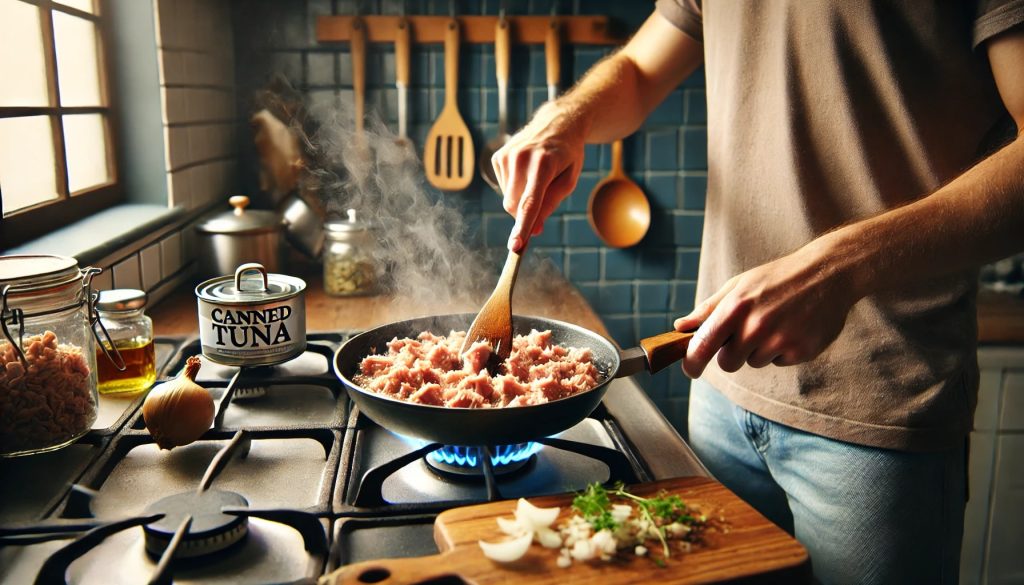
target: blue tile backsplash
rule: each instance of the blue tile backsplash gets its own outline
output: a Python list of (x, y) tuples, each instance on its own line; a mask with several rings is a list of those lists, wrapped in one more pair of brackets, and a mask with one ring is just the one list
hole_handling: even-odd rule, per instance
[[(623, 347), (635, 345), (640, 338), (669, 330), (674, 319), (693, 308), (707, 182), (706, 109), (703, 73), (699, 71), (660, 104), (637, 133), (624, 141), (624, 168), (645, 191), (652, 204), (652, 227), (643, 241), (633, 249), (615, 250), (603, 246), (586, 219), (587, 196), (610, 168), (610, 150), (607, 145), (587, 145), (583, 170), (575, 191), (545, 225), (544, 233), (533, 240), (532, 251), (549, 257), (581, 291), (599, 313), (613, 337)], [(320, 45), (315, 40), (316, 16), (334, 14), (398, 14), (403, 3), (398, 0), (234, 0), (239, 136), (249, 143), (247, 119), (253, 93), (264, 87), (275, 73), (282, 74), (311, 101), (335, 104), (351, 98), (351, 64), (346, 44)], [(463, 44), (460, 59), (459, 105), (479, 149), (496, 131), (497, 97), (492, 46)], [(442, 45), (413, 45), (409, 132), (419, 148), (444, 100)], [(501, 207), (501, 199), (477, 177), (465, 193), (443, 195), (463, 210), (477, 244), (501, 252), (513, 222)], [(523, 125), (533, 110), (547, 98), (542, 46), (513, 48), (509, 107), (510, 131)], [(369, 45), (367, 108), (374, 108), (394, 130), (397, 116), (393, 53), (389, 44)], [(643, 375), (641, 381), (650, 396), (679, 430), (684, 431), (689, 382), (676, 365), (655, 376)], [(563, 0), (557, 4), (561, 13), (606, 14), (624, 31), (634, 31), (653, 11), (653, 1)], [(596, 46), (564, 46), (561, 86), (564, 90), (612, 49)], [(551, 0), (511, 0), (506, 3), (509, 14), (549, 14)], [(404, 3), (408, 14), (448, 14), (448, 0), (410, 0)], [(255, 153), (242, 151), (242, 187), (257, 192)], [(500, 3), (496, 0), (455, 2), (459, 13), (496, 14)]]

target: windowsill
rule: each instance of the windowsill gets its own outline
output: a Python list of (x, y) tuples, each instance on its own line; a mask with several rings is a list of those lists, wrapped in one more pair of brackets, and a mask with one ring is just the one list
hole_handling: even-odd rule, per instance
[(7, 250), (4, 254), (57, 254), (75, 257), (82, 266), (98, 262), (116, 252), (187, 216), (188, 212), (182, 208), (169, 208), (163, 205), (147, 204), (125, 204), (112, 207), (54, 231), (40, 238)]

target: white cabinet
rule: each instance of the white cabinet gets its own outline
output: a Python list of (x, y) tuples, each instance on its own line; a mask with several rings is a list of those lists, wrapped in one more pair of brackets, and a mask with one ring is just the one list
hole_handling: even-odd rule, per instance
[(981, 375), (978, 406), (975, 417), (975, 431), (971, 434), (970, 472), (970, 500), (967, 505), (961, 563), (960, 580), (963, 585), (1003, 585), (1024, 583), (1024, 347), (981, 347), (978, 352)]

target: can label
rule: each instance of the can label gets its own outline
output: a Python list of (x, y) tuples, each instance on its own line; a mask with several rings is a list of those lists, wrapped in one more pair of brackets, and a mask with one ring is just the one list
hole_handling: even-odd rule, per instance
[(201, 345), (205, 354), (212, 359), (225, 358), (235, 362), (240, 361), (253, 364), (283, 361), (302, 351), (306, 346), (304, 303), (285, 303), (247, 306), (243, 305), (224, 306), (200, 300), (199, 320)]

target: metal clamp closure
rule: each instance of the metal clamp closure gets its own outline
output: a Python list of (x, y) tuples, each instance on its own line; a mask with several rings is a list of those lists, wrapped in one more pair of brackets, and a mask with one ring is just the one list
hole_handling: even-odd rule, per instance
[[(89, 305), (88, 311), (89, 315), (90, 328), (98, 346), (118, 371), (122, 372), (127, 369), (126, 363), (114, 343), (100, 317), (96, 306), (100, 292), (91, 290), (91, 282), (94, 276), (102, 272), (102, 268), (88, 267), (82, 271), (83, 277), (83, 285)], [(107, 343), (106, 345), (96, 329), (97, 323)]]
[[(0, 306), (0, 325), (6, 338), (16, 353), (23, 366), (29, 367), (22, 347), (23, 343), (24, 323), (25, 314), (23, 310), (19, 308), (8, 308), (8, 295), (12, 288), (12, 285), (4, 285), (2, 292), (2, 306)], [(8, 321), (13, 326), (19, 327), (18, 341), (16, 343), (8, 327)]]

